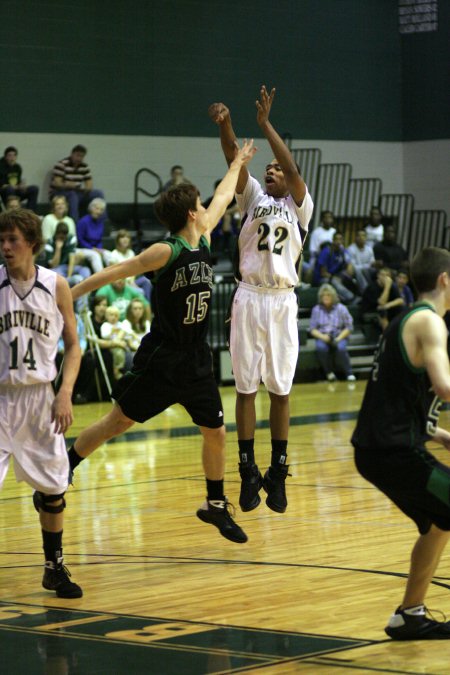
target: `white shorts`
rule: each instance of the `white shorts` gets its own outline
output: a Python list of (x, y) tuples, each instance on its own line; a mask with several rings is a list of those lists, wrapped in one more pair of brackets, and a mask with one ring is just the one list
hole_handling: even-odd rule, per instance
[(68, 486), (69, 462), (64, 438), (62, 434), (56, 434), (51, 419), (51, 406), (54, 399), (54, 393), (50, 383), (20, 386), (0, 385), (0, 489), (7, 474), (11, 455), (14, 459), (14, 468), (17, 481), (26, 481), (33, 489), (49, 494), (59, 494), (65, 492)]
[(299, 345), (297, 319), (298, 309), (297, 299), (293, 289), (271, 289), (256, 287), (240, 282), (233, 300), (231, 318), (230, 348), (233, 372), (237, 391), (246, 394), (255, 393), (262, 379), (269, 392), (279, 395), (286, 395), (290, 392), (295, 373), (298, 356)]

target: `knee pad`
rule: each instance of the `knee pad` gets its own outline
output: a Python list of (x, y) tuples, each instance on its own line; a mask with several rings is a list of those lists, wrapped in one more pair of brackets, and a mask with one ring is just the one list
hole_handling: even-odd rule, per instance
[[(49, 495), (39, 491), (35, 491), (33, 495), (33, 503), (37, 512), (42, 511), (53, 514), (61, 513), (66, 507), (66, 503), (64, 498), (65, 492), (55, 495)], [(62, 500), (61, 504), (57, 505), (53, 505), (53, 503), (61, 499)]]

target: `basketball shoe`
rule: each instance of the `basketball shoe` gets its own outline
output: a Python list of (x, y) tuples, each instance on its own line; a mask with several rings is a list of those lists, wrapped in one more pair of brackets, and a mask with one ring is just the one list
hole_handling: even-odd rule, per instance
[[(244, 543), (249, 539), (244, 532), (234, 521), (232, 517), (234, 514), (234, 509), (225, 496), (224, 500), (207, 500), (197, 512), (197, 517), (204, 522), (211, 524), (218, 528), (222, 536), (236, 543)], [(232, 516), (230, 513), (232, 510)]]
[(252, 463), (239, 463), (239, 471), (241, 478), (241, 487), (239, 501), (240, 508), (244, 512), (250, 511), (256, 508), (260, 504), (261, 499), (258, 493), (262, 486), (263, 482), (262, 476), (256, 464)]
[(410, 614), (399, 608), (394, 613), (385, 629), (386, 634), (394, 640), (417, 640), (422, 639), (427, 640), (446, 639), (450, 639), (450, 622), (445, 621), (439, 622), (426, 616), (427, 609), (423, 606), (417, 608), (417, 613)]
[(263, 488), (267, 494), (266, 503), (269, 508), (279, 513), (285, 513), (287, 506), (287, 500), (285, 488), (285, 481), (288, 474), (288, 465), (279, 465), (276, 467), (270, 466), (266, 472), (263, 479)]

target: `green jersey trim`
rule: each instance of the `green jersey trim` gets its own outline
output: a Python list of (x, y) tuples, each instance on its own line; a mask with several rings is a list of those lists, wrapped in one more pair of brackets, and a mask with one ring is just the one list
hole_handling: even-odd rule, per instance
[(161, 268), (153, 272), (152, 279), (152, 283), (156, 283), (162, 275), (173, 263), (180, 255), (184, 248), (190, 251), (196, 250), (202, 246), (206, 246), (210, 250), (210, 244), (204, 235), (201, 235), (198, 247), (192, 247), (181, 235), (173, 235), (169, 239), (161, 241), (171, 247), (171, 256), (165, 265)]
[(424, 373), (427, 369), (424, 367), (420, 367), (418, 368), (413, 365), (409, 359), (403, 339), (403, 333), (406, 322), (412, 315), (418, 311), (426, 309), (436, 312), (431, 304), (424, 302), (417, 302), (412, 308), (409, 312), (405, 315), (400, 324), (398, 336), (400, 350), (404, 361), (406, 365), (413, 373), (417, 374)]

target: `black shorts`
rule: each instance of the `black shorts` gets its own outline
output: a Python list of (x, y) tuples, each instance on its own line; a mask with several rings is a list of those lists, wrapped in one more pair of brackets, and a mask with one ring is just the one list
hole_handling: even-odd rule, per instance
[(441, 463), (424, 448), (400, 449), (391, 451), (371, 449), (363, 450), (355, 446), (355, 464), (361, 475), (385, 494), (402, 511), (415, 522), (421, 534), (427, 534), (432, 524), (443, 530), (450, 530), (450, 468)]
[(143, 422), (157, 415), (176, 403), (181, 404), (187, 411), (196, 425), (219, 429), (224, 423), (221, 398), (213, 373), (210, 347), (204, 343), (199, 346), (184, 348), (176, 348), (164, 344), (158, 345), (147, 343), (139, 348), (134, 358), (132, 369), (125, 374), (113, 387), (112, 395), (125, 415), (136, 422)]

